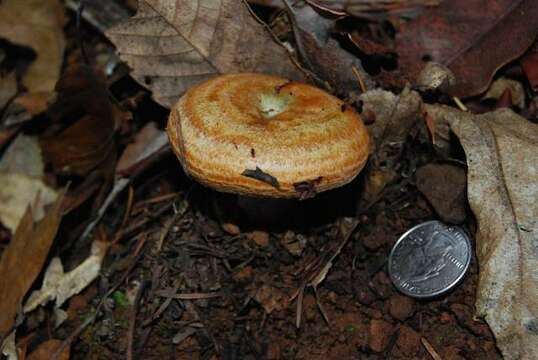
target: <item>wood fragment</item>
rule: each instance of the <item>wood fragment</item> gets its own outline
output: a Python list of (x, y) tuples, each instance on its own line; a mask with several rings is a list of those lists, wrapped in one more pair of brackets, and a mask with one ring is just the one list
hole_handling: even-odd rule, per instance
[(208, 299), (220, 297), (224, 297), (224, 293), (220, 292), (206, 293), (170, 293), (166, 291), (157, 291), (155, 295), (162, 297), (175, 299), (182, 300), (193, 300)]
[(247, 169), (245, 169), (241, 175), (247, 177), (255, 179), (268, 184), (278, 189), (280, 186), (278, 181), (277, 178), (263, 171), (258, 167), (256, 167), (255, 170)]
[(296, 191), (299, 195), (299, 200), (303, 200), (315, 197), (317, 193), (316, 186), (321, 182), (322, 178), (321, 176), (315, 179), (295, 183), (293, 185)]
[(454, 96), (453, 99), (454, 102), (460, 110), (464, 111), (468, 111), (468, 109), (458, 97)]
[(440, 356), (426, 338), (422, 337), (421, 340), (421, 341), (423, 345), (430, 355), (434, 360), (442, 360), (441, 356)]

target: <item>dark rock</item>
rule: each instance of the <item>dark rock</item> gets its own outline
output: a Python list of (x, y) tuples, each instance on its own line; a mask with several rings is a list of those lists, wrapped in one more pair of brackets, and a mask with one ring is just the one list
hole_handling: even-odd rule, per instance
[(466, 215), (466, 174), (464, 168), (449, 164), (427, 164), (416, 171), (416, 184), (419, 190), (427, 199), (441, 218), (446, 222), (458, 224), (464, 222)]
[(389, 310), (390, 314), (393, 318), (398, 320), (403, 321), (407, 319), (413, 315), (415, 311), (415, 302), (412, 298), (398, 294), (392, 296), (389, 300)]
[(371, 289), (378, 297), (382, 299), (386, 299), (390, 297), (393, 292), (392, 285), (390, 279), (385, 272), (382, 271), (377, 273), (369, 284)]
[(416, 355), (420, 351), (421, 345), (420, 341), (421, 337), (419, 333), (407, 326), (402, 326), (399, 331), (399, 332), (396, 344), (399, 349), (402, 353), (404, 355), (408, 357), (412, 357)]
[(383, 320), (374, 319), (370, 321), (369, 331), (368, 344), (370, 349), (375, 352), (382, 352), (387, 346), (394, 331), (393, 325)]

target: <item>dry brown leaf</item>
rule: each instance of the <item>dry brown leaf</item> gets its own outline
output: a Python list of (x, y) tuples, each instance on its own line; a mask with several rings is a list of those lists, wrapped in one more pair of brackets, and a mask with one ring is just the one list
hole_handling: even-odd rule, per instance
[(538, 126), (506, 109), (480, 115), (473, 115), (446, 107), (427, 106), (427, 112), (439, 122), (447, 122), (458, 137), (466, 153), (468, 166), (468, 197), (470, 205), (478, 221), (478, 232), (476, 238), (476, 249), (480, 271), (476, 306), (479, 313), (484, 316), (494, 333), (499, 347), (506, 359), (534, 359), (538, 348), (538, 253), (537, 249), (538, 219), (538, 141)]
[[(16, 44), (32, 48), (37, 53), (37, 58), (29, 67), (22, 80), (23, 84), (31, 96), (38, 94), (40, 98), (47, 99), (53, 90), (60, 73), (65, 45), (63, 30), (64, 20), (64, 7), (60, 0), (5, 0), (0, 3), (0, 37)], [(40, 112), (46, 109), (41, 107)]]
[(13, 326), (18, 307), (21, 305), (22, 300), (42, 268), (57, 231), (62, 216), (61, 211), (62, 195), (60, 195), (41, 221), (34, 223), (32, 212), (29, 207), (19, 224), (9, 245), (4, 251), (0, 260), (0, 335), (6, 334)]
[(140, 0), (137, 14), (124, 23), (109, 30), (105, 33), (117, 47), (121, 58), (132, 68), (132, 75), (137, 82), (153, 91), (153, 98), (163, 106), (170, 107), (185, 90), (210, 77), (221, 73), (244, 72), (260, 72), (278, 75), (295, 80), (305, 80), (304, 75), (293, 63), (284, 47), (278, 45), (264, 27), (253, 18), (243, 1), (237, 0)]
[[(52, 357), (60, 347), (62, 343), (62, 341), (55, 339), (50, 339), (40, 344), (37, 349), (32, 352), (27, 358), (27, 360), (48, 360), (52, 358)], [(57, 358), (57, 360), (69, 360), (70, 356), (70, 347), (66, 346), (62, 351)]]
[(363, 82), (366, 88), (373, 88), (374, 85), (368, 74), (363, 68), (360, 60), (354, 55), (346, 50), (330, 35), (335, 21), (320, 15), (311, 7), (305, 4), (299, 5), (294, 5), (292, 0), (283, 0), (286, 5), (291, 21), (298, 50), (304, 62), (314, 74), (331, 85), (335, 92), (347, 95), (353, 91), (359, 92), (360, 88), (359, 81)]
[(57, 172), (84, 176), (99, 166), (108, 169), (114, 167), (107, 166), (109, 162), (115, 163), (115, 145), (114, 141), (115, 123), (113, 108), (109, 98), (107, 89), (103, 74), (85, 65), (74, 64), (67, 68), (55, 88), (58, 93), (57, 100), (49, 108), (50, 115), (56, 123), (71, 123), (82, 114), (81, 118), (57, 134), (42, 136), (40, 141), (45, 158), (50, 161)]
[(154, 122), (150, 122), (140, 130), (138, 134), (136, 135), (133, 143), (127, 145), (117, 164), (116, 173), (125, 176), (133, 175), (139, 172), (148, 165), (168, 148), (168, 138), (166, 132), (157, 128)]
[(364, 189), (361, 196), (360, 208), (364, 210), (377, 201), (381, 195), (386, 185), (398, 179), (404, 145), (410, 132), (414, 127), (418, 120), (421, 112), (422, 100), (417, 92), (406, 89), (398, 96), (384, 90), (373, 90), (362, 94), (359, 98), (363, 103), (363, 111), (370, 111), (374, 113), (376, 121), (367, 127), (373, 139), (373, 152), (370, 157), (369, 165), (365, 173)]

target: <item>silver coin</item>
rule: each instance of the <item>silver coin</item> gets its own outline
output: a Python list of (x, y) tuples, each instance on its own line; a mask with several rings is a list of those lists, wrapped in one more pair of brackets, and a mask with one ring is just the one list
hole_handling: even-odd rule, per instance
[(460, 227), (446, 225), (438, 221), (428, 221), (412, 228), (402, 235), (394, 246), (389, 256), (389, 274), (392, 281), (398, 290), (406, 295), (418, 298), (432, 297), (450, 290), (461, 280), (469, 267), (472, 251), (470, 240), (464, 231)]

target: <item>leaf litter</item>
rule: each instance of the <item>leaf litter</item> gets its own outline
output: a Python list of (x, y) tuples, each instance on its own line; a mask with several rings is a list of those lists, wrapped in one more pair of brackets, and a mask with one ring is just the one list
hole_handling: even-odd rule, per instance
[[(0, 75), (6, 80), (0, 143), (0, 166), (6, 195), (18, 205), (0, 208), (0, 220), (10, 231), (1, 231), (0, 290), (10, 294), (1, 298), (3, 352), (12, 357), (59, 358), (101, 357), (156, 358), (170, 355), (212, 358), (242, 357), (267, 358), (422, 358), (500, 358), (499, 349), (506, 358), (531, 358), (535, 342), (537, 281), (532, 271), (535, 258), (531, 244), (537, 213), (529, 199), (536, 198), (534, 163), (537, 104), (534, 76), (535, 29), (527, 28), (535, 7), (532, 2), (518, 1), (509, 6), (501, 0), (476, 21), (478, 3), (422, 1), (223, 1), (218, 4), (184, 0), (139, 0), (137, 14), (126, 20), (136, 2), (94, 0), (80, 16), (96, 27), (76, 26), (76, 15), (52, 0), (26, 10), (22, 27), (41, 17), (49, 26), (41, 28), (61, 46), (48, 49), (2, 34), (11, 43), (32, 48), (37, 57), (18, 64), (18, 46), (0, 44), (6, 59), (0, 62)], [(317, 195), (311, 184), (298, 184), (306, 200), (299, 203), (271, 204), (260, 200), (257, 209), (243, 207), (249, 200), (236, 200), (201, 187), (186, 178), (167, 147), (165, 131), (166, 110), (183, 91), (210, 76), (237, 71), (258, 71), (282, 75), (294, 80), (310, 79), (340, 96), (365, 119), (374, 144), (368, 166), (354, 183), (330, 193)], [(412, 225), (435, 218), (462, 224), (476, 239), (477, 258), (462, 284), (446, 297), (417, 304), (394, 291), (384, 265), (393, 242)], [(105, 31), (131, 69), (132, 81), (118, 63), (100, 34)], [(34, 92), (27, 84), (41, 75), (50, 90)], [(55, 193), (69, 183), (69, 192), (47, 200), (45, 186)], [(29, 4), (4, 2), (0, 11), (15, 11)], [(116, 301), (115, 293), (130, 294), (128, 306)], [(35, 67), (44, 69), (43, 59), (49, 59), (50, 72), (35, 75)], [(85, 44), (86, 58), (78, 52), (81, 39)], [(451, 96), (479, 95), (462, 101)], [(50, 221), (46, 231), (38, 232), (42, 223)], [(77, 1), (68, 1), (67, 8), (76, 9)], [(485, 66), (474, 67), (477, 57)], [(498, 80), (488, 86), (496, 71)]]

